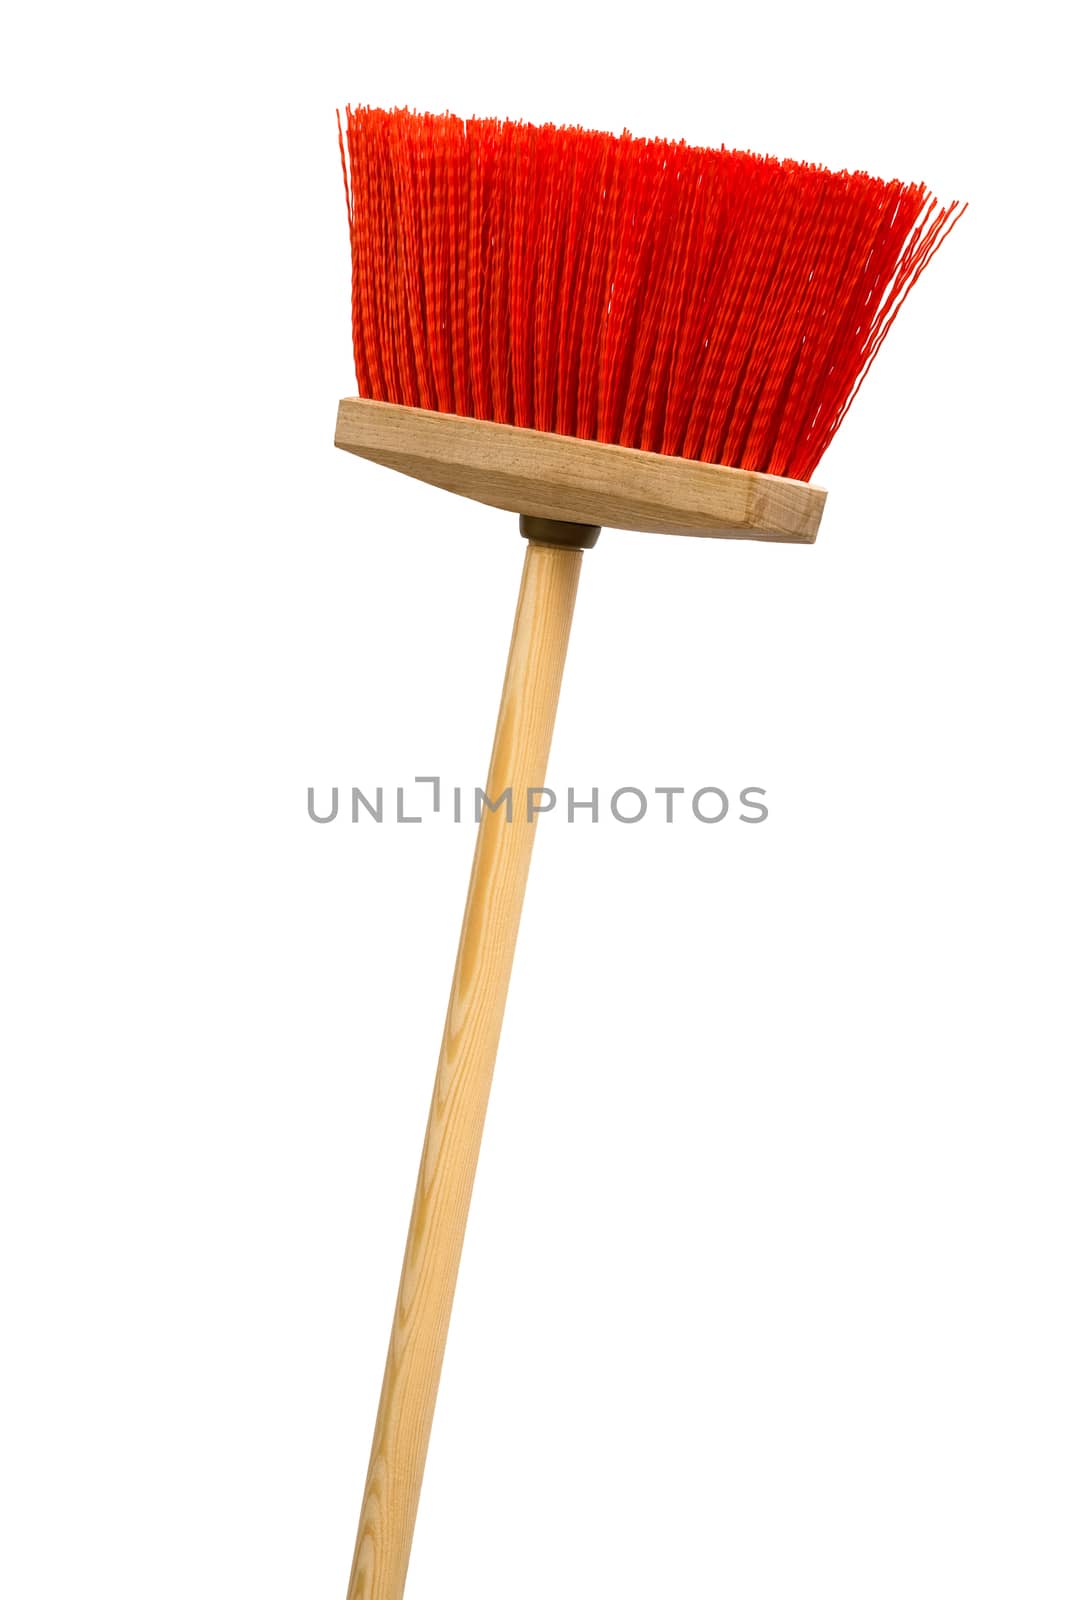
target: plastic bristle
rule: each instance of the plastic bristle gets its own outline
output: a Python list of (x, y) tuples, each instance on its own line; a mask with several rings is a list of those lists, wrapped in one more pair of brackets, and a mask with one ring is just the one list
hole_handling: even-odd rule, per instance
[(352, 257), (352, 333), (357, 382), (362, 396), (807, 480), (833, 437), (908, 293), (965, 208), (939, 204), (924, 187), (739, 152), (556, 127), (350, 107), (339, 124)]

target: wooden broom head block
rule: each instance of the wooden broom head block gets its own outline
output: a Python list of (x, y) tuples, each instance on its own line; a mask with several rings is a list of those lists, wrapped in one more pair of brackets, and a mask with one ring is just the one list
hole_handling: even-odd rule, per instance
[(369, 399), (347, 398), (340, 401), (335, 436), (335, 446), (433, 485), (495, 507), (529, 516), (638, 531), (809, 544), (816, 539), (826, 492), (806, 482), (648, 451)]

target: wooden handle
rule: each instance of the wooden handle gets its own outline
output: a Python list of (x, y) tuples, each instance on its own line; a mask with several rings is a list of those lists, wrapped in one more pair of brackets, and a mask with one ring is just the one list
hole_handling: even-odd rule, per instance
[(512, 821), (504, 807), (484, 811), (479, 825), (468, 894), (390, 1340), (347, 1600), (400, 1600), (404, 1586), (450, 1314), (535, 833), (536, 817), (528, 821), (527, 791), (543, 786), (582, 557), (581, 550), (528, 544), (486, 790), (491, 801), (512, 790)]

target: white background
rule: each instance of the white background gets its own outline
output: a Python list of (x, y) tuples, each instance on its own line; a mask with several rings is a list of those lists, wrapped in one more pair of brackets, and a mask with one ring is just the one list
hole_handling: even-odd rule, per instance
[(552, 765), (560, 785), (764, 785), (772, 812), (764, 827), (544, 822), (538, 843), (410, 1571), (410, 1600), (536, 1600), (555, 1595), (1061, 1600), (1067, 1590), (1062, 973), (1062, 278), (1053, 50), (1040, 7), (794, 5), (260, 6), (24, 8), (9, 22), (3, 64), (4, 909), (2, 1582), (5, 1597), (339, 1599), (344, 1587), (472, 841), (469, 827), (312, 825), (305, 787), (394, 784), (428, 772), (471, 788), (483, 775), (523, 549), (508, 518), (381, 472), (331, 448), (336, 399), (351, 390), (347, 242), (333, 110), (346, 99), (630, 128), (919, 178), (972, 207), (907, 305), (817, 480), (831, 491), (818, 546), (799, 550), (606, 533), (586, 564)]

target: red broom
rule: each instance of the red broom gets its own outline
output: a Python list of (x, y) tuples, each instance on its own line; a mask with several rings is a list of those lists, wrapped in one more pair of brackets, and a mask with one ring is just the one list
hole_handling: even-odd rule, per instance
[(455, 1282), (522, 903), (583, 549), (595, 543), (600, 525), (802, 543), (815, 540), (825, 495), (808, 484), (905, 298), (963, 210), (939, 205), (924, 187), (744, 153), (563, 128), (349, 107), (341, 134), (353, 269), (352, 325), (359, 398), (341, 401), (335, 441), (340, 447), (480, 501), (519, 512), (528, 547), (486, 792), (499, 805), (482, 816), (394, 1320), (351, 1577), (348, 1600), (401, 1600)]

